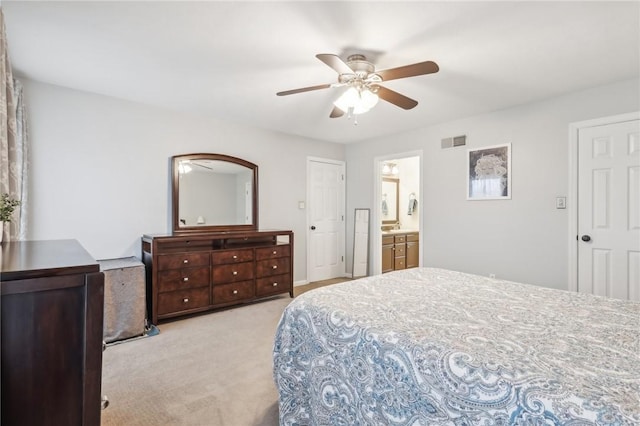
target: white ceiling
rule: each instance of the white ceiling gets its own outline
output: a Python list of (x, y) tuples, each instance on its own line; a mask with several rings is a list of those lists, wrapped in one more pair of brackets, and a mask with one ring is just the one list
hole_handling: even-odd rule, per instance
[[(343, 1), (339, 2), (155, 1), (131, 2), (43, 2), (2, 0), (13, 72), (34, 80), (239, 123), (322, 140), (347, 143), (395, 133), (640, 76), (640, 2), (578, 2), (383, 2)], [(330, 120), (329, 113), (340, 89), (330, 89), (280, 97), (275, 92), (336, 81), (337, 73), (314, 57), (318, 53), (344, 54), (364, 51), (380, 70), (430, 60), (439, 64), (440, 73), (391, 81), (384, 85), (418, 101), (419, 105), (409, 112), (382, 101), (370, 112), (360, 116), (357, 127), (345, 117)]]

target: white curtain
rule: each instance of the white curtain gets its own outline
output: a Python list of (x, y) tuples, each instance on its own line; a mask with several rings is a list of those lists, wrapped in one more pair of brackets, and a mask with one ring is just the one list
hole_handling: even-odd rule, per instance
[(28, 206), (27, 187), (28, 158), (26, 116), (23, 95), (22, 86), (13, 76), (9, 58), (3, 12), (0, 7), (0, 194), (8, 193), (12, 198), (20, 200), (21, 204), (14, 213), (11, 223), (4, 226), (4, 241), (20, 239), (25, 239)]

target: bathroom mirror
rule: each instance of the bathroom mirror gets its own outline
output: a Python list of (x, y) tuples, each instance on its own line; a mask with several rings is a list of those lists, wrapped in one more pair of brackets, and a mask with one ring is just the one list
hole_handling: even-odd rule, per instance
[(369, 245), (370, 215), (370, 209), (366, 208), (355, 208), (354, 233), (353, 254), (352, 277), (355, 278), (368, 276), (369, 262)]
[(172, 157), (172, 221), (174, 233), (189, 232), (247, 230), (257, 230), (258, 206), (258, 166), (252, 163), (235, 157), (219, 154), (187, 154)]
[(383, 224), (396, 224), (399, 220), (399, 180), (397, 179), (384, 177), (382, 179), (381, 196), (382, 194), (381, 216)]

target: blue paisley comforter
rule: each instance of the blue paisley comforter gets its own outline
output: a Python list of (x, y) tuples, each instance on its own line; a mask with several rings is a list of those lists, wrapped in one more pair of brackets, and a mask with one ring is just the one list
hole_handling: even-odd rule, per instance
[(439, 269), (415, 268), (316, 289), (297, 297), (286, 309), (280, 321), (274, 343), (274, 376), (279, 393), (280, 424), (286, 425), (640, 425), (640, 304), (504, 281)]

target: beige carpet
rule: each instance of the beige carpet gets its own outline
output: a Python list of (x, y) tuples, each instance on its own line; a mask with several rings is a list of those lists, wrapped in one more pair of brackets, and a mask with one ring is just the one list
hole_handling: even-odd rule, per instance
[[(103, 394), (108, 396), (110, 404), (102, 413), (102, 425), (132, 426), (137, 425), (176, 425), (265, 426), (278, 425), (277, 393), (272, 377), (272, 347), (276, 326), (283, 310), (292, 299), (285, 295), (273, 299), (231, 309), (160, 324), (160, 335), (129, 341), (108, 347), (103, 356)], [(345, 280), (339, 279), (299, 286), (294, 289), (296, 296), (307, 290)]]

